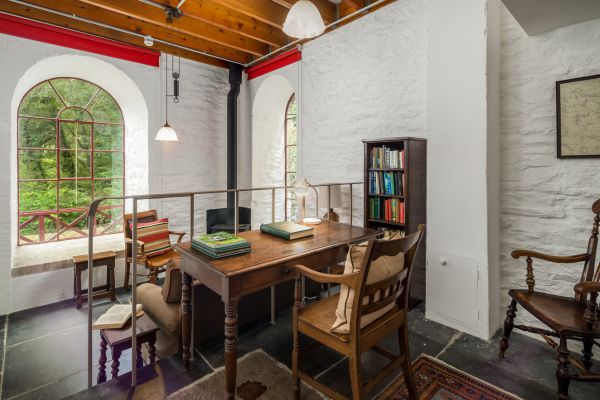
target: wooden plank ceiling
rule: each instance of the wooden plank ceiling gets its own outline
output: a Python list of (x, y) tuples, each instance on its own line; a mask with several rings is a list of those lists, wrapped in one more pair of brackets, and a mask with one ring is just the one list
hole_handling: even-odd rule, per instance
[[(155, 40), (153, 48), (162, 52), (213, 65), (228, 67), (228, 62), (204, 55), (209, 54), (241, 64), (246, 64), (281, 47), (294, 40), (286, 35), (282, 30), (283, 23), (289, 10), (297, 0), (184, 0), (88, 0), (0, 0), (0, 12), (24, 17), (138, 46), (143, 46), (143, 35), (151, 35)], [(364, 7), (369, 0), (342, 0), (338, 6), (328, 0), (313, 0), (327, 25)], [(179, 6), (182, 15), (168, 24), (166, 14), (166, 7), (174, 8)], [(382, 6), (393, 1), (382, 1)], [(366, 11), (355, 18), (365, 15)]]

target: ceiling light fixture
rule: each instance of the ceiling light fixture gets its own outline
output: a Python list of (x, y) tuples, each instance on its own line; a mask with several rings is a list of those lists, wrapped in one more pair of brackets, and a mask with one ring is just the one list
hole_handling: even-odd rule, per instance
[(156, 135), (155, 139), (156, 141), (173, 142), (178, 142), (178, 137), (175, 131), (168, 123), (168, 60), (168, 56), (165, 52), (165, 122), (164, 126), (160, 128)]
[(310, 0), (298, 0), (289, 11), (283, 26), (283, 31), (289, 36), (301, 39), (307, 39), (316, 37), (322, 34), (325, 30), (325, 26), (322, 18), (316, 6)]

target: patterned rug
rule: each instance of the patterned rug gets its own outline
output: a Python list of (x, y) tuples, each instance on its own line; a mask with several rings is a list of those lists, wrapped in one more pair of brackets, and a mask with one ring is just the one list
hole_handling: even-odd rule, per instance
[[(436, 359), (422, 354), (412, 365), (414, 370), (420, 400), (520, 400), (520, 398), (488, 383), (454, 368)], [(408, 392), (402, 374), (395, 381), (382, 391), (376, 400), (403, 400), (408, 399)]]

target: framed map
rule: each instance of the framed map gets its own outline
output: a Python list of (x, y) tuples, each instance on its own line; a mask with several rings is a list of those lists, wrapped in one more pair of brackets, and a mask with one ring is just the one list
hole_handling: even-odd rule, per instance
[(585, 158), (600, 157), (600, 75), (591, 76), (561, 81), (556, 82), (557, 116), (557, 158)]

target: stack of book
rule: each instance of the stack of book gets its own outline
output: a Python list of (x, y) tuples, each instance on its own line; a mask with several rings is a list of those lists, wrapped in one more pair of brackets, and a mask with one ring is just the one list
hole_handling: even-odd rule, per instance
[(251, 246), (249, 242), (238, 236), (225, 232), (218, 232), (216, 233), (200, 235), (193, 239), (192, 240), (192, 248), (212, 258), (217, 259), (248, 253), (251, 251)]
[(405, 153), (404, 150), (394, 149), (387, 146), (383, 146), (381, 147), (373, 147), (371, 150), (371, 168), (390, 168), (399, 169), (404, 168)]
[(395, 199), (369, 198), (369, 218), (374, 219), (394, 222), (404, 224), (405, 222), (405, 206), (403, 201), (399, 199)]
[(403, 176), (401, 172), (391, 171), (369, 171), (370, 194), (380, 194), (403, 195)]

